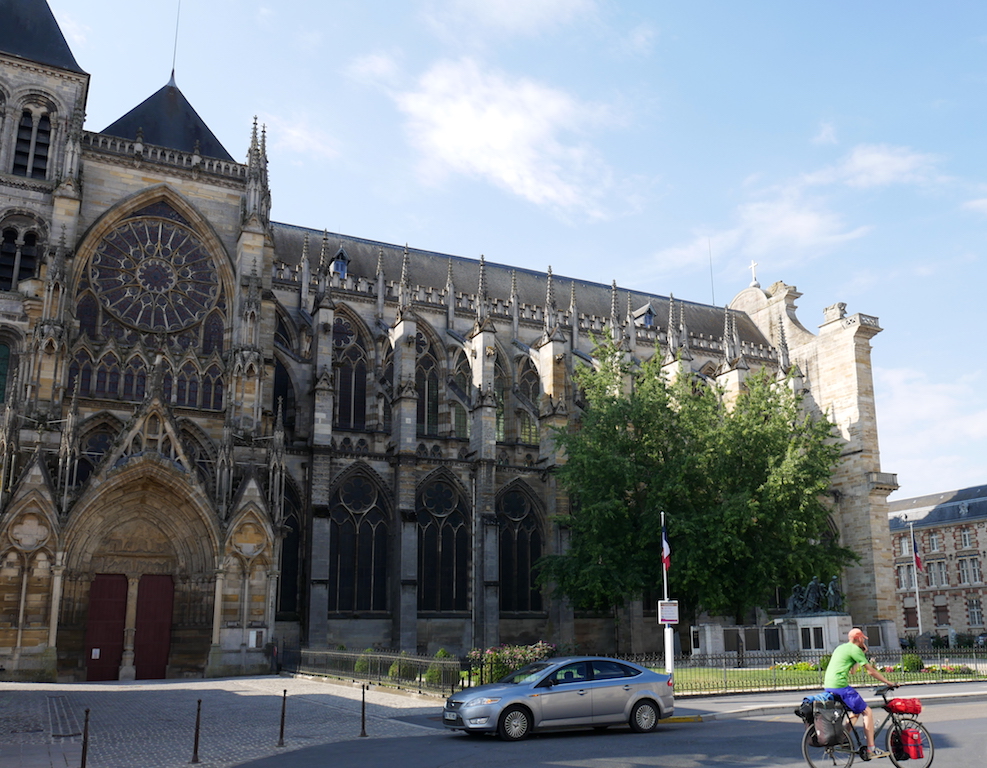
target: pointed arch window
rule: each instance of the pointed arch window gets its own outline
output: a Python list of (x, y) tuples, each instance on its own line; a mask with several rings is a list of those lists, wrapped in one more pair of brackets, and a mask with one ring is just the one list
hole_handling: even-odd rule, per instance
[(383, 424), (383, 428), (386, 433), (390, 433), (392, 426), (392, 408), (393, 386), (394, 371), (393, 354), (393, 350), (388, 348), (384, 361), (384, 369), (383, 374), (379, 382), (382, 402), (381, 409), (381, 419)]
[(520, 393), (536, 411), (539, 407), (542, 392), (541, 387), (541, 380), (539, 374), (530, 360), (524, 359), (519, 367), (518, 384), (518, 389)]
[(494, 389), (496, 408), (495, 412), (496, 420), (496, 441), (501, 442), (507, 440), (507, 404), (510, 392), (510, 379), (502, 363), (501, 357), (498, 353), (495, 364)]
[(214, 353), (222, 354), (223, 350), (224, 330), (224, 324), (222, 316), (219, 312), (213, 312), (207, 318), (203, 327), (203, 336), (202, 351), (203, 355), (210, 355)]
[(19, 282), (35, 276), (37, 264), (38, 238), (34, 232), (27, 232), (22, 235), (15, 228), (8, 228), (3, 230), (0, 240), (0, 290), (11, 291), (17, 291)]
[(302, 542), (302, 535), (299, 521), (301, 517), (301, 505), (298, 495), (291, 485), (286, 485), (283, 496), (285, 533), (281, 545), (280, 576), (278, 610), (278, 618), (282, 620), (297, 620), (299, 611), (300, 571), (300, 549)]
[(81, 453), (77, 461), (72, 484), (78, 486), (85, 482), (100, 463), (112, 444), (115, 436), (107, 427), (101, 427), (86, 435), (81, 444)]
[(275, 412), (280, 406), (282, 414), (282, 424), (286, 429), (294, 430), (296, 422), (296, 408), (295, 393), (289, 372), (280, 359), (275, 359), (274, 389), (274, 400)]
[(14, 175), (32, 178), (44, 179), (46, 175), (51, 134), (51, 122), (48, 114), (44, 112), (35, 115), (30, 109), (24, 109), (17, 127), (16, 139), (12, 171)]
[(468, 524), (468, 505), (456, 487), (449, 481), (438, 479), (429, 483), (419, 492), (417, 502), (418, 528), (418, 608), (422, 611), (458, 612), (469, 610), (469, 599), (470, 536)]
[(452, 405), (454, 436), (460, 439), (469, 439), (471, 434), (471, 425), (468, 412), (460, 403), (454, 402)]
[(334, 492), (330, 505), (329, 588), (328, 611), (332, 612), (387, 611), (388, 547), (388, 519), (379, 490), (368, 478), (356, 473), (345, 479)]
[(334, 321), (333, 335), (334, 360), (336, 375), (336, 427), (344, 429), (354, 429), (361, 430), (366, 428), (367, 363), (365, 348), (351, 321), (344, 317), (336, 317)]
[(7, 384), (10, 365), (11, 354), (9, 345), (5, 344), (0, 344), (0, 404), (7, 402), (6, 394), (7, 390)]
[(542, 555), (542, 535), (533, 503), (527, 494), (516, 488), (507, 491), (498, 499), (496, 508), (500, 535), (499, 558), (500, 584), (500, 610), (507, 613), (541, 611), (543, 607), (541, 591), (535, 581), (535, 564)]
[(416, 388), (418, 397), (417, 412), (417, 431), (419, 435), (430, 436), (438, 436), (439, 386), (439, 366), (428, 339), (423, 333), (419, 332), (416, 337), (416, 351), (418, 355), (416, 370)]
[(539, 444), (539, 428), (537, 423), (527, 411), (523, 410), (518, 410), (518, 438), (521, 443), (535, 445)]
[(81, 332), (88, 336), (89, 339), (94, 340), (98, 338), (97, 331), (99, 320), (99, 311), (97, 302), (94, 296), (87, 292), (79, 301), (76, 310)]

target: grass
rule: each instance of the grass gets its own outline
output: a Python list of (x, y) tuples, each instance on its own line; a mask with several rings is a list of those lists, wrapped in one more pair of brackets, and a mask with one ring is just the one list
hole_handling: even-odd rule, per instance
[[(677, 694), (762, 690), (821, 688), (823, 684), (823, 673), (817, 669), (744, 668), (700, 667), (683, 667), (675, 668), (675, 688)], [(914, 672), (904, 672), (900, 670), (882, 671), (891, 681), (901, 683), (934, 682), (987, 679), (987, 675), (969, 667), (951, 667), (926, 669)], [(863, 687), (877, 683), (868, 674), (860, 672), (851, 678), (851, 684)], [(653, 668), (660, 673), (664, 668)]]

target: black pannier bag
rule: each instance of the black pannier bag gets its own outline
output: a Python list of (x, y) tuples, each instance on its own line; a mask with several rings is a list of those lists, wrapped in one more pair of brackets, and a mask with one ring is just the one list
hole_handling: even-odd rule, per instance
[(819, 746), (831, 746), (839, 744), (844, 740), (845, 734), (844, 724), (847, 712), (845, 705), (840, 699), (835, 697), (831, 700), (813, 702), (813, 724), (815, 731), (815, 739)]

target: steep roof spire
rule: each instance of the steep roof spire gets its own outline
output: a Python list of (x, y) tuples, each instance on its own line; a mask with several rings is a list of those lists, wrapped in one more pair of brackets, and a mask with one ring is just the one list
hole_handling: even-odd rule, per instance
[(41, 64), (79, 73), (84, 73), (76, 61), (46, 0), (3, 0), (3, 21), (0, 25), (0, 52)]

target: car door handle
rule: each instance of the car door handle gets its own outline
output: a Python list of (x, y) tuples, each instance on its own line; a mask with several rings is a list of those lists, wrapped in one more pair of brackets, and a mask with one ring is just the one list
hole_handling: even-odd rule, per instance
[(582, 689), (578, 691), (578, 694), (581, 696), (585, 695), (589, 691)]
[(629, 685), (624, 685), (623, 688), (624, 691), (629, 691), (633, 688)]

